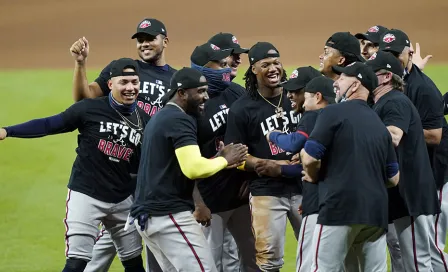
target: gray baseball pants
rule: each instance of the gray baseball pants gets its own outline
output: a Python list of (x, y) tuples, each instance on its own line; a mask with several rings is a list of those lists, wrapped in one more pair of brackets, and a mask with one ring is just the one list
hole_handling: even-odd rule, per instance
[(287, 221), (289, 219), (297, 240), (299, 235), (302, 218), (298, 211), (302, 199), (302, 195), (294, 195), (287, 197), (261, 196), (254, 196), (250, 195), (249, 199), (252, 217), (252, 226), (255, 239), (256, 257), (256, 262), (260, 270), (264, 272), (277, 271), (282, 268), (284, 263), (283, 258), (284, 254), (285, 236)]
[[(143, 231), (138, 226), (137, 230), (151, 251), (164, 272), (180, 271), (203, 272), (208, 271), (217, 272), (211, 249), (202, 231), (201, 227), (195, 219), (191, 211), (187, 211), (163, 216), (155, 216), (149, 217), (147, 222)], [(138, 225), (137, 218), (133, 225)]]
[(251, 226), (251, 217), (249, 205), (244, 205), (233, 210), (217, 213), (212, 215), (212, 221), (210, 227), (202, 227), (205, 236), (211, 248), (215, 263), (218, 271), (223, 272), (241, 271), (248, 272), (253, 272), (257, 271), (257, 267), (255, 259), (255, 242)]
[(116, 246), (119, 258), (123, 261), (138, 257), (142, 251), (142, 243), (135, 226), (125, 231), (124, 228), (130, 208), (133, 202), (132, 196), (119, 203), (109, 203), (103, 202), (81, 193), (72, 190), (68, 190), (66, 205), (66, 215), (64, 221), (66, 229), (65, 239), (66, 243), (66, 249), (65, 253), (67, 258), (74, 258), (86, 260), (87, 262), (91, 260), (95, 241), (99, 234), (99, 226), (101, 222), (109, 232)]

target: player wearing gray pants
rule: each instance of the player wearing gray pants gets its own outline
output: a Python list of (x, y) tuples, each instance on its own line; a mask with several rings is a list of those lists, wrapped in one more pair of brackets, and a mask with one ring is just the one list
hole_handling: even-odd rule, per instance
[[(254, 267), (255, 251), (253, 235), (251, 232), (251, 217), (249, 205), (246, 204), (235, 209), (229, 211), (217, 213), (212, 215), (212, 222), (210, 226), (202, 228), (207, 241), (210, 245), (217, 269), (221, 272), (234, 271), (244, 271), (248, 272), (252, 271), (256, 271), (256, 267)], [(223, 248), (227, 246), (231, 246), (231, 248)], [(241, 254), (241, 258), (237, 257)]]
[[(86, 195), (69, 189), (67, 200), (66, 217), (64, 221), (66, 228), (66, 255), (70, 258), (79, 258), (87, 260), (91, 260), (95, 239), (99, 233), (98, 225), (102, 222), (107, 230), (110, 232), (112, 238), (117, 245), (119, 259), (123, 261), (139, 256), (142, 250), (141, 240), (135, 227), (131, 227), (126, 232), (124, 229), (129, 211), (133, 201), (132, 195), (118, 204), (102, 202)], [(113, 213), (109, 212), (113, 209)]]

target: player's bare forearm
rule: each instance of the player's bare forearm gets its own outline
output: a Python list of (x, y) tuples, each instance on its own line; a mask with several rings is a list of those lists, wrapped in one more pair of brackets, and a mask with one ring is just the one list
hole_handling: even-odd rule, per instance
[(317, 178), (321, 165), (321, 161), (311, 156), (303, 149), (302, 150), (300, 154), (301, 154), (301, 158), (303, 169), (307, 174), (310, 178), (313, 183), (317, 182)]
[(196, 206), (205, 206), (205, 204), (199, 190), (197, 185), (198, 185), (199, 180), (196, 180), (193, 192), (193, 197), (195, 205)]
[(79, 101), (85, 98), (93, 98), (101, 96), (102, 94), (100, 86), (95, 82), (89, 84), (86, 74), (86, 68), (85, 61), (80, 61), (82, 62), (75, 61), (75, 66), (73, 78), (73, 88), (72, 90), (73, 94), (73, 98), (75, 102)]
[(386, 184), (387, 189), (388, 188), (391, 188), (397, 186), (399, 182), (399, 176), (400, 178), (399, 171), (396, 175), (391, 178), (389, 178)]
[(244, 170), (250, 172), (256, 171), (255, 170), (255, 166), (258, 161), (262, 159), (255, 157), (251, 155), (248, 155), (246, 161), (245, 160)]
[(438, 128), (440, 129), (434, 129), (428, 130), (424, 129), (424, 133), (425, 141), (428, 145), (439, 145), (442, 137), (442, 128)]

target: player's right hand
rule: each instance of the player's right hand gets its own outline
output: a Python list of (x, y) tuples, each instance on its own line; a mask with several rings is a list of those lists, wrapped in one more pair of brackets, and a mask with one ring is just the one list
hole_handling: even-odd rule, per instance
[(0, 140), (4, 140), (7, 136), (7, 132), (4, 128), (0, 128)]
[(241, 165), (246, 158), (247, 153), (248, 155), (248, 150), (247, 146), (240, 144), (230, 144), (226, 146), (220, 151), (220, 155), (226, 159), (228, 163), (228, 166), (233, 165), (237, 165), (235, 166)]
[(89, 51), (89, 45), (88, 40), (84, 37), (76, 41), (70, 48), (71, 55), (74, 57), (77, 62), (83, 62), (87, 58)]

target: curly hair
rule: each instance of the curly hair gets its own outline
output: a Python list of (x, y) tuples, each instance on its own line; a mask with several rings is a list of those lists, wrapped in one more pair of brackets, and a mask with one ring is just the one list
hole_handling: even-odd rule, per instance
[[(245, 82), (245, 86), (246, 90), (250, 96), (252, 98), (256, 98), (258, 94), (258, 85), (256, 76), (252, 71), (252, 65), (250, 65), (248, 69), (245, 73), (243, 79)], [(283, 74), (281, 78), (281, 82), (283, 82), (287, 80), (286, 72), (283, 68)]]

